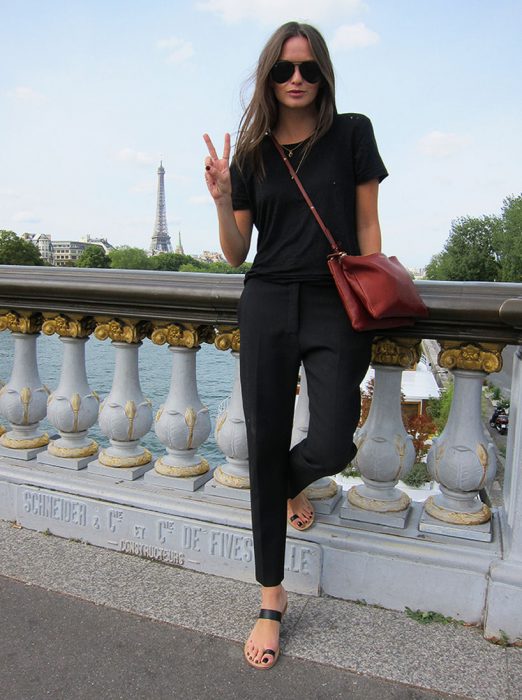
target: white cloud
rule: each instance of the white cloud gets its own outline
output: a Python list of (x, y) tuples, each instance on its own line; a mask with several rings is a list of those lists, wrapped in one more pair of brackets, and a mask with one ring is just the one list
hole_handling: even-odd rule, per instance
[(192, 43), (183, 39), (173, 37), (157, 40), (157, 48), (165, 54), (167, 63), (180, 63), (185, 61), (194, 55), (194, 49)]
[(122, 162), (134, 164), (142, 166), (149, 166), (155, 163), (157, 159), (149, 153), (135, 150), (127, 147), (119, 150), (114, 156), (115, 159)]
[(32, 88), (25, 86), (19, 86), (7, 92), (8, 96), (20, 102), (31, 103), (39, 103), (45, 100), (45, 98), (43, 94), (37, 91)]
[(203, 195), (198, 195), (192, 196), (188, 198), (189, 203), (198, 206), (204, 206), (208, 205), (213, 204), (213, 200), (209, 194), (205, 194)]
[(41, 222), (41, 218), (36, 215), (30, 211), (20, 211), (15, 213), (12, 217), (12, 221), (19, 223), (30, 223), (32, 224)]
[(220, 15), (226, 23), (235, 23), (245, 20), (251, 20), (258, 21), (263, 24), (269, 24), (273, 26), (278, 22), (304, 19), (310, 22), (324, 21), (330, 17), (345, 16), (365, 7), (362, 0), (294, 0), (200, 0), (195, 6), (199, 9)]
[(449, 132), (443, 132), (435, 130), (420, 138), (418, 146), (421, 153), (429, 157), (447, 157), (453, 155), (467, 146), (470, 142), (470, 138), (465, 135)]
[(377, 44), (380, 40), (379, 34), (369, 28), (364, 23), (360, 22), (355, 24), (347, 24), (339, 26), (336, 30), (329, 44), (333, 50), (347, 50), (363, 48)]

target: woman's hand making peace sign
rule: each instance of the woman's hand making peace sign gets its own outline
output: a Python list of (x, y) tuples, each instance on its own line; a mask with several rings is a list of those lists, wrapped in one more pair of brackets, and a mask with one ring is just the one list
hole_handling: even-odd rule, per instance
[(232, 190), (229, 166), (230, 150), (230, 134), (225, 133), (223, 156), (219, 158), (215, 148), (208, 134), (203, 135), (209, 154), (205, 159), (205, 177), (207, 186), (210, 193), (216, 204), (230, 199)]

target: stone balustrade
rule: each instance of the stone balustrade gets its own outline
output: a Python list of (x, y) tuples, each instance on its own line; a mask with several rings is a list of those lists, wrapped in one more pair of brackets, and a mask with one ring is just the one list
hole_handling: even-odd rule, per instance
[[(14, 353), (10, 377), (0, 373), (0, 516), (30, 527), (212, 573), (253, 581), (253, 550), (250, 530), (248, 456), (238, 365), (241, 344), (235, 312), (242, 287), (242, 276), (140, 271), (0, 267), (0, 330), (12, 333)], [(497, 472), (497, 454), (483, 426), (481, 403), (484, 379), (502, 368), (502, 348), (521, 343), (522, 285), (511, 284), (422, 282), (417, 285), (430, 310), (430, 317), (412, 327), (376, 336), (373, 347), (374, 393), (368, 418), (356, 435), (358, 452), (355, 463), (363, 482), (345, 493), (332, 479), (323, 479), (307, 488), (317, 511), (317, 524), (305, 533), (289, 532), (285, 582), (290, 589), (312, 594), (324, 593), (400, 609), (405, 606), (438, 611), (469, 622), (483, 623), (487, 637), (522, 638), (522, 416), (519, 409), (522, 389), (522, 351), (515, 352), (503, 506), (492, 507), (486, 496)], [(426, 464), (439, 490), (424, 502), (413, 502), (397, 484), (412, 468), (416, 452), (401, 418), (401, 375), (419, 361), (424, 337), (439, 341), (439, 364), (454, 376), (454, 394), (447, 425), (431, 446)], [(236, 369), (220, 415), (211, 415), (201, 399), (197, 378), (198, 352), (203, 344), (213, 345), (216, 352), (229, 352)], [(156, 415), (140, 383), (142, 343), (165, 346), (164, 397)], [(114, 368), (111, 390), (101, 399), (91, 386), (85, 363), (85, 346), (91, 336), (112, 345)], [(56, 334), (63, 349), (60, 377), (55, 388), (41, 384), (36, 346)], [(308, 400), (303, 369), (292, 442), (305, 438), (308, 424)], [(212, 465), (200, 452), (212, 431), (224, 458)], [(142, 442), (152, 429), (164, 449), (155, 455)], [(89, 434), (96, 422), (107, 446), (100, 446)], [(39, 428), (45, 416), (55, 432)]]

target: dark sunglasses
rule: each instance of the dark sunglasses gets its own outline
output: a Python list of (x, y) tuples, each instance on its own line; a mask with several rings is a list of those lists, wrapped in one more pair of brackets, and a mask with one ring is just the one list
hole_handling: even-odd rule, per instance
[(295, 66), (299, 67), (299, 71), (303, 79), (309, 83), (317, 83), (321, 77), (321, 72), (317, 61), (306, 61), (299, 63), (295, 63), (286, 60), (282, 60), (275, 63), (270, 72), (271, 77), (274, 82), (281, 84), (290, 80), (295, 71)]

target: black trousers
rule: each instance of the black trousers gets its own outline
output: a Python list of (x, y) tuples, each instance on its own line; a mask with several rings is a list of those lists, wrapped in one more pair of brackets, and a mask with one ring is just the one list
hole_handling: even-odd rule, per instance
[[(333, 284), (290, 283), (284, 285), (251, 277), (247, 282), (240, 301), (239, 313), (241, 338), (240, 371), (249, 453), (252, 521), (257, 582), (265, 586), (276, 586), (283, 581), (286, 531), (286, 500), (294, 497), (315, 480), (340, 472), (357, 453), (352, 439), (360, 416), (360, 385), (370, 362), (372, 333), (355, 333), (351, 326)], [(308, 385), (310, 418), (308, 436), (290, 450), (297, 378), (301, 361), (304, 365)]]

